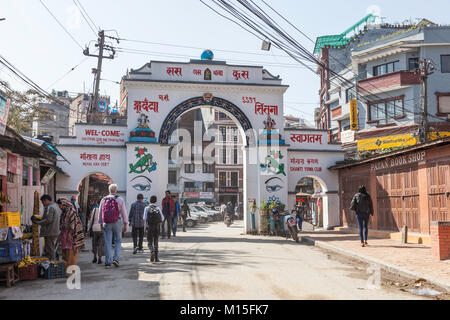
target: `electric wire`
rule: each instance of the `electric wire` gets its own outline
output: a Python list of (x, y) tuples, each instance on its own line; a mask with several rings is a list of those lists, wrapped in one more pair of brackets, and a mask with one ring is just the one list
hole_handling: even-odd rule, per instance
[(44, 0), (39, 0), (40, 2), (48, 12), (60, 26), (66, 33), (81, 49), (81, 50), (85, 50), (83, 48), (80, 44), (74, 37), (64, 26), (56, 17), (51, 11), (45, 4), (43, 1)]
[[(89, 22), (80, 6), (78, 1), (74, 0), (73, 1), (73, 2), (76, 6), (80, 12), (83, 18), (86, 22), (89, 27), (92, 31), (97, 38), (97, 33), (94, 28), (93, 28)], [(95, 24), (94, 25), (95, 27)]]

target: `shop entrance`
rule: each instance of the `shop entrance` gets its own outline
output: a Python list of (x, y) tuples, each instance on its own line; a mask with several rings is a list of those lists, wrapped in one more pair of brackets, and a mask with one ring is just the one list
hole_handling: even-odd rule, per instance
[(100, 173), (94, 173), (84, 177), (78, 187), (79, 196), (77, 200), (81, 210), (85, 218), (90, 216), (92, 209), (96, 203), (109, 193), (108, 186), (112, 183), (112, 179), (108, 176), (104, 174)]
[(305, 209), (305, 221), (315, 226), (319, 227), (323, 227), (323, 200), (324, 188), (319, 180), (313, 177), (304, 177), (297, 183), (296, 188), (296, 203), (302, 205)]

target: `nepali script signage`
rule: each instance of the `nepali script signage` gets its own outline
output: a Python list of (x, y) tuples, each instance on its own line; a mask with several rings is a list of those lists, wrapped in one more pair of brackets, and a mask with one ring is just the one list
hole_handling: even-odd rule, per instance
[(426, 156), (426, 151), (422, 151), (418, 152), (412, 153), (406, 155), (389, 158), (385, 160), (379, 161), (371, 164), (371, 171), (376, 171), (385, 169), (389, 169), (406, 165), (409, 165), (414, 164), (420, 162), (424, 160)]
[(294, 149), (323, 149), (328, 143), (328, 133), (321, 131), (291, 131), (286, 130), (287, 143)]
[(77, 128), (77, 135), (78, 143), (80, 144), (104, 146), (113, 146), (124, 145), (126, 141), (127, 137), (127, 127), (123, 126), (102, 126), (79, 125)]

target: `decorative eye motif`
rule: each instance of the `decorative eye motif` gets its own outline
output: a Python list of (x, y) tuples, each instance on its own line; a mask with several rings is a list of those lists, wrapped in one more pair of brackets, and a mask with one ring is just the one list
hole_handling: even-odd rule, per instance
[(145, 176), (141, 175), (132, 179), (130, 182), (132, 182), (135, 180), (139, 179), (139, 181), (136, 181), (137, 183), (131, 186), (135, 189), (135, 190), (143, 192), (144, 191), (150, 191), (151, 189), (152, 180)]
[(270, 179), (269, 179), (265, 182), (266, 188), (267, 191), (271, 193), (277, 192), (283, 188), (280, 184), (281, 183), (284, 181), (277, 177), (275, 177)]

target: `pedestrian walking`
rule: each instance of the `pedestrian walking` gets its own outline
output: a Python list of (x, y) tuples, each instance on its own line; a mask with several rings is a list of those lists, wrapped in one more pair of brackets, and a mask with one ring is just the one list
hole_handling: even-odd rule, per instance
[(137, 194), (137, 200), (131, 206), (129, 215), (128, 220), (129, 218), (130, 227), (132, 227), (133, 249), (133, 254), (135, 254), (139, 251), (143, 252), (143, 242), (145, 223), (144, 216), (144, 212), (146, 205), (144, 201), (144, 196), (141, 194)]
[[(162, 212), (164, 216), (161, 227), (162, 238), (164, 239), (167, 234), (168, 239), (170, 239), (172, 230), (172, 220), (175, 210), (175, 203), (172, 198), (171, 196), (171, 192), (170, 191), (166, 191), (165, 193), (165, 197), (162, 202)], [(166, 229), (166, 225), (167, 227), (167, 232)]]
[(175, 210), (174, 215), (172, 219), (172, 226), (173, 236), (176, 237), (176, 234), (178, 226), (178, 220), (180, 215), (181, 207), (176, 195), (173, 195), (172, 198), (175, 203)]
[(356, 212), (356, 217), (358, 222), (359, 234), (362, 248), (368, 246), (367, 238), (368, 240), (368, 227), (370, 216), (373, 216), (373, 204), (370, 195), (368, 194), (365, 186), (360, 186), (358, 192), (354, 196), (352, 200), (350, 205), (350, 209)]
[(296, 219), (298, 227), (298, 231), (302, 231), (302, 227), (304, 218), (304, 208), (301, 203), (300, 200), (295, 207), (295, 211)]
[(99, 207), (101, 200), (98, 200), (97, 204), (94, 206), (89, 222), (89, 233), (92, 239), (92, 252), (94, 256), (92, 263), (102, 264), (102, 258), (105, 254), (104, 237), (101, 226), (98, 221), (99, 219), (99, 214), (100, 210)]
[(159, 245), (160, 225), (165, 218), (160, 208), (156, 205), (157, 199), (156, 195), (150, 198), (150, 205), (145, 208), (144, 215), (144, 219), (147, 223), (147, 237), (149, 250), (151, 251), (151, 262), (160, 262), (158, 256), (159, 250), (158, 243)]
[[(105, 249), (105, 267), (109, 269), (113, 263), (115, 267), (119, 267), (119, 257), (121, 248), (122, 236), (122, 232), (126, 232), (128, 223), (128, 219), (124, 201), (117, 193), (119, 187), (115, 184), (111, 184), (109, 187), (109, 195), (103, 198), (100, 204), (100, 212), (98, 221), (104, 233)], [(112, 243), (113, 234), (115, 241), (113, 257), (111, 259)]]
[(85, 237), (82, 223), (74, 206), (68, 199), (62, 198), (57, 200), (57, 204), (61, 210), (60, 225), (60, 231), (59, 240), (61, 244), (62, 254), (62, 258), (65, 263), (65, 272), (69, 266), (77, 265), (79, 252), (80, 248), (83, 246)]
[(184, 200), (180, 215), (181, 215), (183, 230), (183, 232), (186, 232), (186, 221), (188, 217), (191, 217), (190, 210), (190, 208), (187, 202), (187, 200)]
[(44, 212), (41, 221), (33, 216), (31, 218), (33, 223), (35, 223), (41, 226), (40, 231), (40, 237), (44, 237), (44, 251), (43, 255), (50, 260), (55, 260), (56, 242), (60, 232), (60, 219), (61, 211), (57, 204), (53, 202), (50, 195), (43, 195), (40, 199), (44, 207)]

